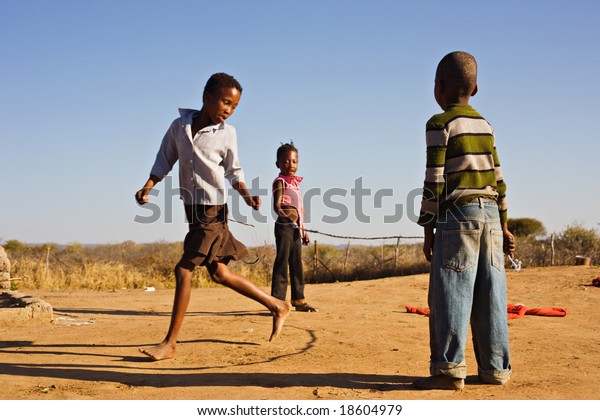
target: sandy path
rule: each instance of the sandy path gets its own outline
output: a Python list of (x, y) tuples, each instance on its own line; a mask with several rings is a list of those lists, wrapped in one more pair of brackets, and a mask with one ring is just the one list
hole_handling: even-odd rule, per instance
[(317, 313), (291, 313), (281, 336), (269, 344), (271, 317), (261, 306), (222, 287), (194, 290), (189, 310), (180, 339), (177, 358), (158, 362), (148, 362), (136, 349), (161, 341), (168, 325), (173, 291), (60, 292), (26, 291), (50, 303), (54, 309), (54, 316), (74, 319), (83, 324), (69, 326), (31, 321), (13, 325), (0, 325), (0, 380), (3, 399), (19, 400), (70, 399), (136, 400), (141, 399), (251, 399), (283, 399), (302, 400), (325, 399), (405, 400), (426, 399), (494, 399), (498, 400), (599, 399), (600, 355), (600, 288), (591, 287), (591, 279), (600, 274), (598, 267), (557, 267), (509, 272), (509, 303), (523, 303), (528, 308), (553, 306), (567, 308), (570, 314), (563, 318), (531, 316), (509, 321), (514, 379), (504, 387), (478, 384), (472, 347), (467, 349), (469, 376), (463, 392), (413, 390), (409, 385), (416, 377), (428, 375), (428, 337), (426, 317), (405, 312), (405, 305), (426, 307), (427, 276), (423, 275), (347, 283), (308, 285), (305, 290), (309, 300), (321, 310)]

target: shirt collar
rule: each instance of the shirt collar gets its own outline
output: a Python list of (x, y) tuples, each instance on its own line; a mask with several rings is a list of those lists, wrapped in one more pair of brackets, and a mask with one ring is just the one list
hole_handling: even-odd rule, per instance
[[(192, 124), (192, 120), (194, 115), (199, 112), (199, 110), (183, 108), (179, 108), (179, 113), (182, 118), (184, 126)], [(200, 132), (223, 129), (225, 126), (225, 122), (220, 122), (222, 123), (210, 125), (200, 130)]]
[(287, 176), (280, 173), (279, 176), (281, 178), (287, 183), (290, 184), (294, 181), (298, 183), (300, 183), (303, 179), (303, 177), (297, 176)]
[(452, 103), (448, 105), (444, 111), (446, 111), (453, 108), (460, 108), (469, 109), (473, 109), (471, 105), (469, 104)]

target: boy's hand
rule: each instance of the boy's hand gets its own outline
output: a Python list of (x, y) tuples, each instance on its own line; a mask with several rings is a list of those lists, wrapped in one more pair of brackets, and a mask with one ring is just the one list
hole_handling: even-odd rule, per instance
[(302, 242), (303, 245), (309, 245), (310, 241), (310, 238), (307, 232), (303, 231)]
[(434, 237), (434, 229), (432, 228), (427, 228), (427, 226), (424, 230), (424, 237), (423, 252), (427, 261), (431, 263), (432, 251), (433, 253)]
[(136, 200), (139, 205), (143, 205), (149, 202), (149, 199), (148, 194), (150, 190), (146, 188), (143, 188), (136, 192), (135, 197)]
[(247, 205), (251, 207), (255, 210), (259, 210), (261, 203), (261, 201), (259, 196), (253, 196), (247, 195), (243, 197)]
[(160, 180), (156, 176), (151, 175), (145, 184), (144, 187), (136, 192), (135, 197), (136, 200), (139, 205), (143, 205), (149, 202), (149, 198), (148, 195), (152, 189)]
[(508, 229), (507, 227), (503, 227), (503, 250), (504, 254), (509, 256), (512, 258), (514, 258), (515, 249), (516, 247), (515, 243), (515, 239), (513, 235)]
[(251, 207), (255, 210), (258, 210), (261, 204), (260, 196), (252, 196), (250, 195), (244, 182), (237, 182), (232, 185), (235, 190), (241, 195), (247, 205)]

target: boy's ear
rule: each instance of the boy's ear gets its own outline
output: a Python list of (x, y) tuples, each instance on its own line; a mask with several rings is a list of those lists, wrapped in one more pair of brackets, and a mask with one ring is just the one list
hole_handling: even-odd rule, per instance
[(478, 88), (477, 83), (474, 88), (472, 94), (471, 92), (471, 96), (475, 96), (478, 91)]
[(279, 167), (278, 160), (277, 162), (276, 160), (275, 164), (278, 169)]
[(444, 81), (441, 77), (436, 80), (436, 84), (438, 85), (438, 88), (441, 93), (443, 93), (445, 89), (445, 83)]

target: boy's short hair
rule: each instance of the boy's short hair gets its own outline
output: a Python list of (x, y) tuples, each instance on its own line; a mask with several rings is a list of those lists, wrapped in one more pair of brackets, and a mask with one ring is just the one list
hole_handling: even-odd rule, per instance
[(436, 79), (441, 77), (449, 87), (456, 89), (458, 96), (471, 96), (477, 83), (477, 63), (474, 57), (468, 53), (460, 51), (456, 51), (448, 54), (442, 58), (438, 65), (436, 72)]
[(277, 161), (286, 153), (292, 151), (298, 153), (298, 151), (293, 142), (288, 142), (290, 143), (282, 143), (280, 147), (277, 150), (277, 155), (276, 153)]
[(233, 88), (237, 89), (241, 94), (242, 88), (239, 82), (232, 76), (225, 73), (214, 73), (208, 80), (205, 86), (203, 94), (210, 93), (215, 93), (218, 89), (225, 88)]

